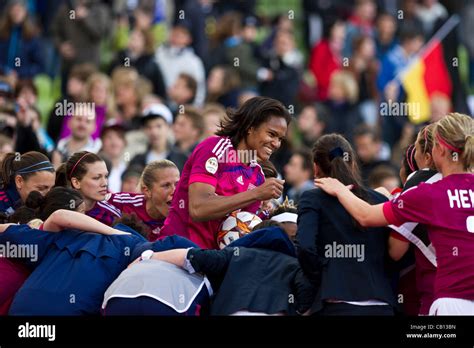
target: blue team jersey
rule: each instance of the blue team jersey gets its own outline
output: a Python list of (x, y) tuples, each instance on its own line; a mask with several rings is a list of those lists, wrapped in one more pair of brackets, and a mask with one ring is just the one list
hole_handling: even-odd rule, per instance
[(0, 234), (0, 243), (8, 242), (12, 245), (32, 245), (37, 247), (35, 259), (18, 259), (33, 269), (32, 273), (17, 293), (10, 308), (9, 315), (58, 315), (62, 316), (73, 315), (99, 315), (105, 291), (124, 269), (145, 250), (150, 249), (156, 251), (160, 251), (178, 248), (197, 247), (193, 243), (181, 237), (173, 236), (152, 243), (147, 241), (135, 231), (124, 225), (118, 224), (115, 228), (133, 233), (129, 235), (105, 235), (75, 230), (67, 230), (57, 233), (53, 233), (30, 228), (28, 225), (12, 225), (5, 232)]
[(0, 211), (8, 216), (12, 215), (16, 209), (20, 207), (22, 203), (20, 196), (17, 190), (14, 186), (9, 185), (4, 188), (0, 190)]

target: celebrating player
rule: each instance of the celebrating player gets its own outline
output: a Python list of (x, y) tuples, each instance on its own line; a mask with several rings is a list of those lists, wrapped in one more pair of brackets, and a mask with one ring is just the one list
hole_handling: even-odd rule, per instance
[(142, 194), (128, 193), (115, 193), (110, 196), (108, 202), (118, 208), (122, 213), (131, 214), (135, 214), (150, 230), (148, 234), (148, 239), (152, 241), (156, 240), (160, 235), (160, 231), (165, 219), (168, 215), (170, 206), (172, 201), (176, 186), (179, 180), (179, 171), (175, 164), (168, 160), (153, 161), (145, 167), (140, 179), (140, 185)]
[(186, 163), (173, 200), (169, 215), (162, 229), (162, 235), (178, 234), (188, 238), (201, 247), (217, 249), (216, 235), (223, 218), (231, 212), (240, 209), (253, 213), (257, 212), (261, 201), (280, 197), (283, 187), (283, 181), (275, 178), (265, 179), (258, 161), (266, 161), (274, 151), (278, 149), (285, 135), (291, 118), (284, 105), (274, 99), (263, 97), (256, 97), (249, 100), (236, 111), (228, 114), (216, 136), (206, 139), (197, 146)]
[(107, 185), (108, 170), (104, 161), (97, 155), (93, 153), (85, 151), (74, 153), (58, 170), (56, 182), (56, 186), (69, 186), (79, 191), (84, 198), (86, 214), (106, 224), (111, 225), (114, 220), (122, 216), (121, 211), (105, 200), (108, 194)]

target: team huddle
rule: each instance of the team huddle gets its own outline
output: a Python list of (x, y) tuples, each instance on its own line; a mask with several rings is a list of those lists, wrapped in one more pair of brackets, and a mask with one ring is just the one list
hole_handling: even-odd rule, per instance
[[(404, 186), (392, 192), (381, 189), (368, 189), (362, 182), (356, 153), (343, 135), (333, 133), (321, 136), (313, 146), (314, 188), (302, 193), (297, 206), (283, 197), (284, 181), (278, 178), (270, 159), (285, 137), (292, 118), (281, 102), (265, 97), (254, 97), (227, 114), (215, 136), (205, 139), (196, 146), (181, 171), (171, 160), (151, 161), (142, 172), (139, 184), (141, 193), (109, 193), (107, 165), (99, 155), (86, 151), (76, 152), (57, 168), (40, 152), (7, 153), (0, 163), (0, 209), (3, 221), (0, 228), (0, 295), (0, 314), (5, 315), (236, 315), (437, 315), (474, 315), (474, 120), (468, 115), (452, 113), (421, 129), (415, 142), (406, 149), (399, 174)], [(404, 262), (414, 256), (416, 279), (412, 282), (403, 279)], [(406, 288), (407, 282), (415, 288), (411, 293)]]

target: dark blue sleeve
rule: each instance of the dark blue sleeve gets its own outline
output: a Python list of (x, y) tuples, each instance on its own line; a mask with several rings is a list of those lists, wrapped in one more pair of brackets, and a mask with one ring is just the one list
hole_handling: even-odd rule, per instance
[(319, 254), (317, 248), (317, 243), (319, 231), (319, 219), (321, 207), (317, 189), (304, 192), (300, 199), (298, 206), (298, 219), (297, 224), (298, 226), (296, 240), (297, 256), (301, 266), (305, 274), (315, 286), (319, 286), (321, 273), (323, 264), (323, 259)]
[(172, 235), (154, 242), (147, 242), (141, 243), (136, 245), (132, 253), (132, 260), (134, 260), (140, 256), (142, 252), (149, 249), (155, 252), (159, 252), (169, 250), (176, 249), (199, 248), (196, 244), (185, 238), (176, 235)]
[(0, 243), (4, 245), (6, 249), (8, 245), (17, 247), (18, 252), (18, 256), (25, 256), (23, 257), (18, 257), (19, 260), (35, 268), (40, 263), (50, 246), (55, 240), (58, 234), (30, 228), (27, 224), (22, 224), (9, 226), (6, 231), (0, 234)]

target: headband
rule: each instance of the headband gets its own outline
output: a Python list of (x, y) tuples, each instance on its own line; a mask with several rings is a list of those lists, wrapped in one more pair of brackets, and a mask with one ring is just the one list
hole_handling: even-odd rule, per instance
[(295, 213), (286, 212), (279, 214), (272, 217), (270, 220), (275, 221), (280, 223), (284, 222), (288, 222), (297, 223), (297, 219), (298, 215)]
[(462, 153), (462, 150), (451, 145), (444, 140), (438, 132), (437, 131), (436, 137), (439, 143), (441, 144), (452, 151), (458, 153)]
[[(54, 169), (50, 161), (42, 161), (29, 166), (24, 168), (19, 169), (19, 170), (15, 172), (20, 175), (22, 174), (26, 174), (35, 172), (48, 170), (50, 169)], [(37, 166), (41, 166), (37, 168), (35, 168)]]
[(415, 168), (413, 162), (412, 156), (414, 152), (414, 147), (415, 146), (411, 145), (407, 148), (406, 155), (406, 159), (410, 169), (413, 173), (415, 170)]
[(69, 179), (71, 179), (75, 169), (80, 162), (85, 156), (89, 154), (89, 152), (86, 152), (75, 164), (72, 169), (69, 175)]

